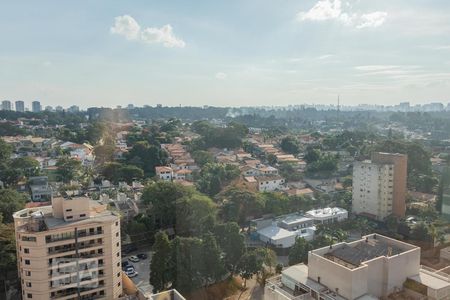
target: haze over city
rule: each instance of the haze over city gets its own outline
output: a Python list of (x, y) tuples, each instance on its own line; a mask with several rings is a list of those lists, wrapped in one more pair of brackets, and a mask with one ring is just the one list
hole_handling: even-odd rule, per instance
[(75, 104), (85, 108), (93, 105), (113, 107), (127, 103), (138, 105), (192, 105), (239, 106), (314, 104), (335, 104), (338, 93), (344, 105), (364, 103), (391, 104), (407, 101), (411, 103), (448, 102), (450, 89), (450, 20), (448, 13), (450, 2), (442, 0), (428, 1), (342, 1), (338, 0), (288, 1), (252, 1), (219, 2), (153, 1), (115, 2), (106, 1), (65, 3), (52, 1), (20, 2), (16, 1), (3, 3), (0, 13), (0, 34), (3, 38), (0, 53), (0, 87), (2, 99), (32, 101), (37, 99), (49, 105), (69, 106)]

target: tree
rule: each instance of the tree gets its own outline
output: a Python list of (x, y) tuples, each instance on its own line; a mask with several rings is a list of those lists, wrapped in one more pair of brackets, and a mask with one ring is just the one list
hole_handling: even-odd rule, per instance
[(300, 263), (307, 263), (308, 259), (308, 252), (312, 249), (312, 245), (302, 237), (297, 237), (294, 244), (290, 249), (288, 258), (289, 260), (289, 265), (292, 265)]
[(245, 223), (249, 217), (255, 217), (260, 215), (263, 209), (264, 204), (258, 194), (249, 190), (244, 189), (236, 187), (232, 187), (227, 189), (217, 197), (222, 200), (221, 213), (222, 217), (227, 223), (228, 221), (237, 222), (241, 225)]
[(143, 169), (145, 173), (151, 176), (155, 176), (155, 166), (166, 165), (167, 154), (166, 152), (153, 145), (151, 145), (145, 141), (139, 141), (132, 148), (127, 155), (127, 162)]
[(128, 183), (129, 184), (131, 184), (133, 180), (138, 180), (144, 177), (144, 171), (140, 168), (136, 166), (130, 165), (123, 165), (119, 170), (120, 179)]
[(176, 203), (178, 199), (192, 195), (194, 192), (193, 188), (186, 187), (174, 182), (159, 181), (145, 186), (142, 196), (143, 203), (152, 205), (152, 212), (160, 228), (165, 228), (174, 226), (176, 224), (177, 212)]
[(2, 218), (5, 223), (9, 223), (13, 222), (13, 214), (18, 211), (25, 207), (25, 198), (23, 194), (21, 194), (14, 190), (10, 189), (0, 189), (0, 215), (4, 216)]
[(165, 289), (171, 278), (168, 275), (170, 255), (170, 243), (167, 235), (163, 232), (159, 232), (155, 234), (155, 242), (153, 246), (154, 253), (151, 260), (150, 283), (153, 287), (156, 292), (160, 291)]
[(2, 270), (2, 274), (0, 277), (7, 278), (7, 272), (10, 270), (15, 270), (16, 266), (16, 246), (15, 233), (13, 224), (4, 224), (2, 219), (2, 215), (0, 215), (0, 270)]
[(311, 163), (316, 162), (321, 157), (321, 153), (320, 150), (310, 147), (308, 147), (305, 154), (304, 159), (308, 164)]
[(214, 231), (215, 236), (220, 247), (224, 253), (224, 260), (226, 269), (229, 271), (231, 276), (237, 273), (238, 269), (237, 268), (239, 262), (245, 250), (244, 239), (243, 235), (239, 231), (240, 229), (237, 223), (229, 222), (230, 223), (219, 224), (215, 226)]
[(208, 163), (201, 170), (199, 179), (197, 181), (197, 186), (200, 191), (210, 196), (213, 196), (220, 192), (220, 190), (232, 180), (240, 176), (240, 172), (237, 166), (225, 164), (215, 163)]
[(176, 225), (175, 229), (177, 234), (183, 236), (200, 236), (204, 233), (210, 231), (215, 222), (216, 212), (216, 206), (210, 198), (204, 195), (197, 193), (193, 193), (176, 200)]
[(288, 137), (283, 138), (280, 145), (282, 150), (287, 153), (292, 154), (297, 154), (300, 152), (299, 143), (297, 139), (295, 137), (291, 136), (286, 136)]
[(277, 157), (273, 154), (271, 153), (267, 155), (267, 161), (269, 165), (274, 166), (277, 162)]
[(66, 156), (63, 157), (62, 157), (57, 161), (56, 166), (58, 167), (57, 172), (59, 179), (63, 181), (64, 182), (68, 182), (77, 178), (81, 170), (81, 163), (80, 161), (70, 157)]
[(112, 161), (114, 157), (115, 147), (114, 145), (105, 144), (103, 145), (97, 145), (94, 149), (94, 153), (96, 157), (97, 162), (101, 164), (106, 163), (104, 162)]
[(0, 164), (8, 162), (8, 161), (11, 157), (13, 148), (12, 147), (12, 146), (7, 143), (2, 139), (0, 137)]
[(22, 176), (29, 177), (34, 176), (38, 176), (40, 172), (40, 166), (39, 162), (35, 159), (31, 157), (20, 157), (13, 160), (10, 167), (20, 170)]
[(101, 169), (101, 175), (106, 179), (110, 181), (115, 184), (117, 184), (121, 177), (121, 171), (120, 171), (123, 165), (120, 163), (114, 162), (110, 162), (104, 164)]
[(215, 282), (222, 278), (225, 273), (225, 269), (223, 261), (221, 259), (221, 251), (219, 247), (213, 234), (208, 233), (203, 237), (202, 244), (202, 255), (204, 264), (201, 272), (206, 284), (211, 282)]
[(206, 164), (208, 163), (212, 163), (214, 162), (214, 158), (210, 152), (202, 150), (197, 150), (192, 153), (192, 157), (199, 166), (202, 167)]
[(244, 287), (246, 287), (246, 284), (247, 280), (251, 278), (263, 269), (263, 259), (256, 250), (252, 250), (245, 253), (244, 253), (239, 263), (238, 267), (239, 271), (239, 275), (244, 279)]

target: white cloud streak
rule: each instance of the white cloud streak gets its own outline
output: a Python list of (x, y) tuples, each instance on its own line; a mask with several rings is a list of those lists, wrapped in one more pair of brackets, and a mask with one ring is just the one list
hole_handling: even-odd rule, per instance
[(128, 40), (134, 40), (149, 44), (161, 44), (165, 47), (170, 48), (178, 47), (176, 48), (184, 48), (186, 44), (183, 40), (174, 35), (172, 26), (168, 23), (160, 28), (150, 27), (142, 29), (136, 20), (132, 17), (128, 15), (123, 15), (115, 18), (114, 26), (110, 28), (110, 33), (122, 36)]
[[(368, 28), (375, 28), (381, 26), (385, 21), (388, 15), (387, 12), (378, 11), (362, 14), (354, 13), (350, 11), (343, 11), (341, 0), (319, 0), (309, 11), (302, 11), (297, 14), (297, 20), (301, 22), (307, 21), (314, 22), (319, 22), (333, 20), (341, 23), (345, 25), (354, 26), (359, 29)], [(351, 10), (351, 5), (346, 5), (348, 10)]]
[(227, 74), (222, 72), (219, 72), (215, 74), (215, 78), (219, 80), (223, 80), (227, 78)]

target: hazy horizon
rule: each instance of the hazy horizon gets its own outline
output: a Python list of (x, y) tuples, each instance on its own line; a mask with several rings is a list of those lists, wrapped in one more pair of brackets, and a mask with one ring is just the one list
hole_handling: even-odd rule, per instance
[(2, 47), (0, 51), (0, 100), (24, 100), (29, 107), (32, 100), (39, 100), (43, 105), (62, 106), (78, 105), (83, 108), (94, 106), (114, 107), (131, 103), (137, 106), (162, 104), (169, 106), (282, 106), (308, 104), (336, 104), (338, 94), (342, 105), (372, 104), (389, 105), (407, 101), (412, 104), (437, 102), (450, 103), (450, 42), (450, 19), (447, 12), (450, 8), (450, 2), (442, 0), (427, 1), (415, 0), (346, 1), (334, 0), (283, 1), (283, 5), (270, 1), (235, 1), (221, 2), (199, 1), (194, 5), (182, 1), (162, 2), (136, 1), (132, 3), (103, 1), (67, 3), (50, 1), (28, 3), (12, 2), (4, 3), (0, 16)]

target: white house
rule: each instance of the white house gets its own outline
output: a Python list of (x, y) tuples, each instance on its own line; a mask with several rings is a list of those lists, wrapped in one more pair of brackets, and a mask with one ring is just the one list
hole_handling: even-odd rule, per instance
[(156, 168), (155, 166), (156, 174), (160, 179), (167, 181), (171, 181), (173, 178), (173, 170), (171, 167), (163, 166), (157, 166)]
[(263, 176), (256, 178), (257, 182), (258, 190), (262, 192), (267, 192), (286, 189), (285, 185), (285, 179), (280, 176)]
[(327, 207), (327, 208), (311, 210), (306, 212), (305, 216), (310, 218), (314, 220), (316, 223), (320, 223), (324, 224), (338, 222), (346, 220), (348, 217), (348, 211), (342, 208), (335, 207), (331, 208)]

